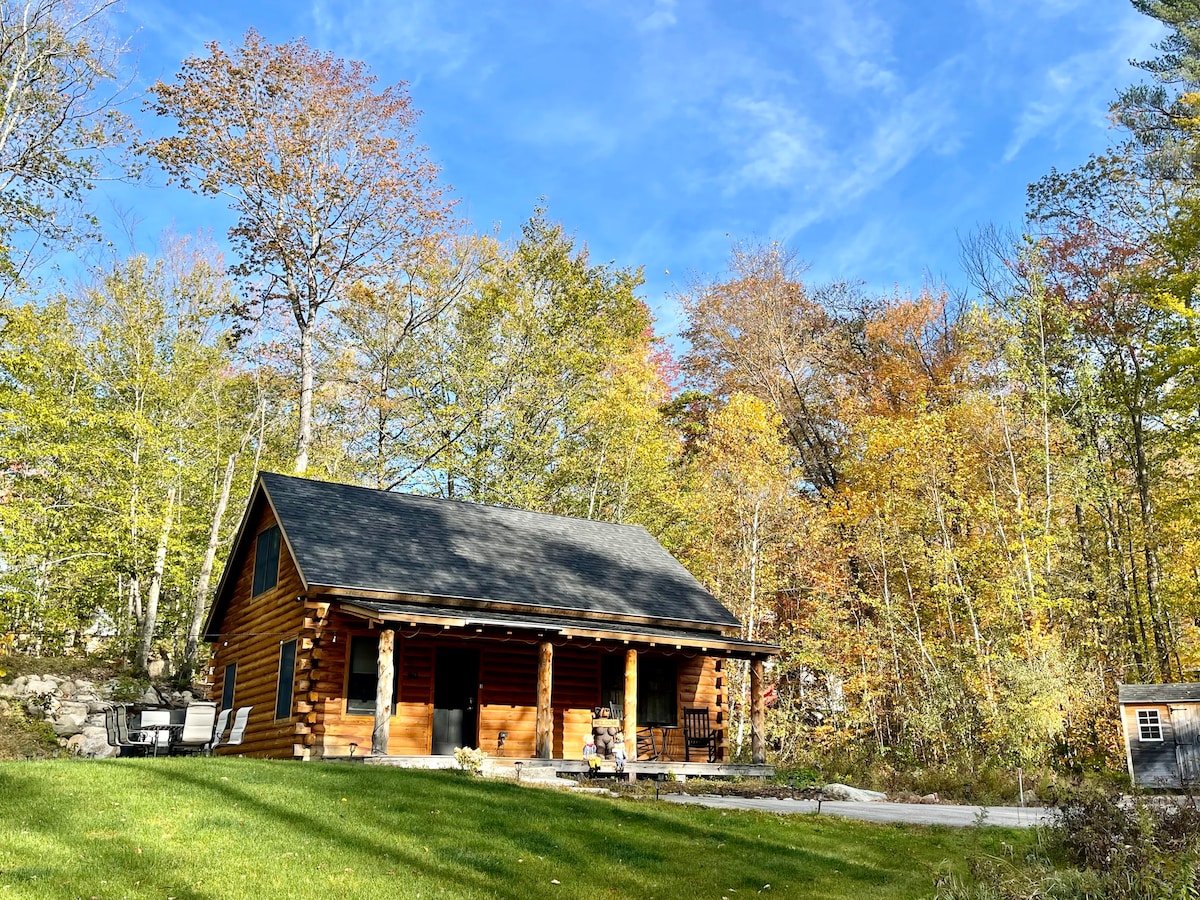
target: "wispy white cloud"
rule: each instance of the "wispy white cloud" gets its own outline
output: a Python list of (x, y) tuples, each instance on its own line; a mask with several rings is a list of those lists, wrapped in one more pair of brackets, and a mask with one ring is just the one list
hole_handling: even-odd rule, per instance
[(656, 31), (672, 27), (678, 23), (676, 14), (677, 0), (653, 0), (651, 11), (637, 23), (638, 31), (647, 32)]
[(831, 0), (818, 4), (798, 4), (788, 0), (783, 0), (773, 6), (775, 12), (791, 20), (794, 26), (794, 33), (803, 44), (807, 55), (819, 65), (831, 87), (852, 92), (863, 91), (890, 91), (900, 85), (898, 74), (894, 69), (893, 28), (886, 19), (877, 13), (871, 0)]
[(784, 101), (746, 98), (734, 98), (727, 103), (727, 111), (734, 132), (744, 136), (742, 140), (743, 161), (727, 184), (726, 189), (732, 191), (744, 186), (767, 187), (790, 186), (823, 166), (822, 136), (820, 130), (794, 106)]
[(1148, 17), (1129, 15), (1118, 24), (1107, 43), (1097, 48), (1077, 53), (1045, 71), (1034, 89), (1037, 94), (1025, 103), (1003, 153), (1004, 162), (1010, 162), (1032, 141), (1046, 133), (1059, 133), (1082, 124), (1098, 125), (1115, 93), (1115, 87), (1128, 79), (1123, 76), (1129, 58), (1151, 56), (1153, 43), (1162, 35), (1161, 25)]
[(836, 215), (889, 182), (922, 154), (945, 153), (956, 141), (958, 115), (947, 87), (962, 61), (950, 59), (927, 77), (919, 86), (895, 98), (875, 115), (867, 118), (865, 128), (832, 132), (819, 126), (807, 115), (784, 103), (742, 100), (730, 105), (742, 115), (736, 127), (740, 136), (741, 163), (724, 185), (726, 193), (779, 188), (792, 198), (786, 209), (772, 218), (770, 235), (785, 242), (826, 218)]
[(356, 59), (398, 57), (404, 60), (407, 80), (415, 81), (427, 74), (445, 77), (465, 67), (474, 54), (479, 36), (488, 18), (482, 9), (467, 15), (452, 5), (429, 0), (409, 0), (401, 4), (384, 0), (361, 0), (351, 3), (311, 0), (309, 11), (316, 30), (314, 43)]

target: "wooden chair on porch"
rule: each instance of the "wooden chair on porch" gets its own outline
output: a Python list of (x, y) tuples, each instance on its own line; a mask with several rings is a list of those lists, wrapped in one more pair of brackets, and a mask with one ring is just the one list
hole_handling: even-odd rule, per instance
[(693, 749), (707, 748), (709, 764), (717, 759), (719, 736), (718, 731), (711, 728), (708, 708), (684, 708), (683, 713), (683, 721), (685, 761), (690, 761), (690, 754)]
[(656, 744), (653, 727), (647, 726), (642, 726), (637, 729), (634, 759), (643, 759), (656, 760), (659, 756), (659, 751)]

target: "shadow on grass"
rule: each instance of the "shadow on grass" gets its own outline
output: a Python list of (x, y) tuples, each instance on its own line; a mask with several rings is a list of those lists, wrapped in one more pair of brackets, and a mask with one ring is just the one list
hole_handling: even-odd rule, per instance
[[(13, 778), (10, 770), (0, 770), (2, 796), (23, 792), (22, 808), (41, 811), (21, 818), (25, 828), (39, 830), (54, 849), (52, 863), (5, 876), (43, 885), (60, 859), (86, 859), (89, 871), (124, 873), (149, 893), (198, 900), (227, 895), (212, 887), (179, 884), (184, 871), (207, 873), (222, 866), (222, 853), (238, 853), (237, 841), (253, 840), (257, 853), (277, 866), (273, 876), (294, 878), (299, 889), (351, 868), (381, 894), (396, 892), (396, 878), (412, 879), (462, 895), (518, 899), (571, 888), (619, 896), (694, 896), (714, 890), (758, 891), (769, 881), (779, 888), (808, 889), (807, 896), (850, 896), (897, 879), (920, 877), (906, 858), (915, 846), (935, 843), (934, 835), (761, 814), (732, 814), (625, 800), (600, 799), (474, 779), (458, 774), (345, 765), (247, 760), (168, 760), (56, 764), (55, 778)], [(168, 827), (188, 809), (188, 841), (175, 841), (178, 855), (197, 848), (184, 867), (165, 840), (146, 846), (123, 834), (119, 796), (106, 821), (79, 809), (89, 773), (104, 774), (110, 793), (151, 798), (154, 823)], [(884, 840), (854, 841), (867, 833)]]

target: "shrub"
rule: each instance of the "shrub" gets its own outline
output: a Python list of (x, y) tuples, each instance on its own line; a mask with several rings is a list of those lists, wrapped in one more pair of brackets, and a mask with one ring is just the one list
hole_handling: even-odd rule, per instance
[(943, 873), (937, 880), (937, 900), (1014, 900), (1032, 897), (1070, 900), (1192, 900), (1200, 895), (1200, 811), (1192, 797), (1127, 798), (1114, 791), (1076, 789), (1063, 793), (1056, 801), (1057, 819), (1046, 831), (1048, 854), (1018, 862), (983, 856), (968, 860), (969, 879), (960, 880), (951, 873)]
[(0, 760), (21, 760), (55, 758), (63, 755), (63, 750), (51, 725), (42, 718), (30, 716), (23, 710), (11, 706), (7, 715), (0, 715)]
[(482, 774), (483, 765), (488, 755), (484, 750), (477, 748), (461, 747), (455, 749), (453, 754), (456, 762), (462, 770), (478, 775)]

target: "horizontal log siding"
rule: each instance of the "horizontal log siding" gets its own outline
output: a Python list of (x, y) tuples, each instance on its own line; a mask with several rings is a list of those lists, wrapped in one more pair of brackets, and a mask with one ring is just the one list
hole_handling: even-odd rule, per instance
[(701, 656), (690, 659), (680, 659), (678, 666), (678, 677), (680, 706), (678, 722), (682, 723), (682, 708), (708, 708), (711, 726), (720, 732), (717, 762), (725, 762), (727, 754), (726, 716), (724, 702), (724, 660)]
[[(482, 747), (490, 753), (495, 752), (498, 736), (501, 731), (507, 732), (506, 743), (499, 753), (505, 757), (532, 758), (535, 752), (536, 738), (536, 702), (538, 667), (537, 644), (511, 642), (485, 645), (480, 643), (480, 680), (483, 685), (480, 698), (479, 741)], [(556, 647), (555, 670), (558, 661)]]
[(554, 711), (553, 756), (557, 758), (581, 758), (586, 737), (590, 734), (593, 709), (600, 701), (600, 652), (594, 648), (584, 648), (568, 643), (555, 648), (551, 701)]
[[(329, 618), (328, 629), (337, 635), (336, 641), (326, 640), (320, 664), (321, 675), (316, 706), (319, 712), (318, 740), (319, 756), (349, 756), (351, 742), (357, 745), (357, 753), (369, 755), (373, 716), (346, 713), (346, 657), (353, 635), (378, 636), (379, 629), (368, 629), (361, 620), (333, 612)], [(397, 629), (396, 644), (398, 651), (396, 670), (399, 683), (399, 695), (389, 729), (388, 754), (393, 755), (426, 755), (431, 748), (433, 661), (434, 639), (426, 636), (407, 637), (405, 629)]]
[[(299, 714), (277, 721), (274, 717), (278, 685), (280, 645), (284, 641), (300, 637), (305, 617), (304, 605), (295, 600), (303, 591), (299, 575), (285, 545), (281, 546), (278, 581), (275, 587), (256, 597), (252, 597), (255, 537), (275, 521), (268, 506), (264, 503), (247, 532), (248, 552), (241, 561), (233, 586), (233, 594), (222, 621), (216, 625), (221, 636), (214, 649), (213, 699), (220, 700), (226, 665), (237, 662), (234, 696), (234, 707), (253, 706), (242, 743), (216, 752), (263, 757), (292, 757), (297, 743), (302, 744), (310, 729), (309, 716)], [(297, 665), (297, 681), (302, 679)], [(294, 691), (293, 712), (297, 698)]]

